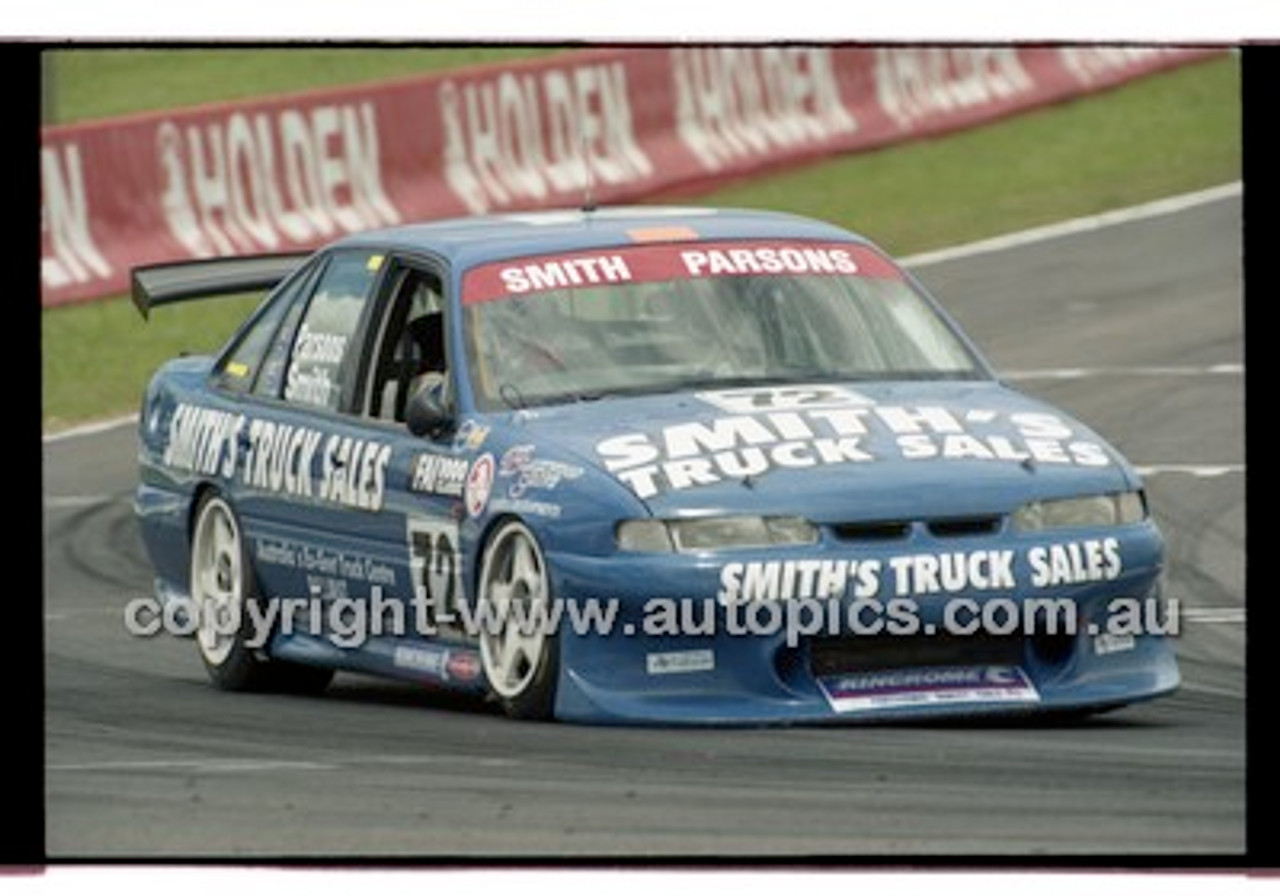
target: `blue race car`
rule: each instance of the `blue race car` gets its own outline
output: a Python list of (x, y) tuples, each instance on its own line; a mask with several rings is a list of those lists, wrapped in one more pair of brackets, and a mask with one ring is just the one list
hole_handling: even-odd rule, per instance
[(263, 288), (269, 294), (216, 357), (182, 357), (163, 364), (147, 387), (140, 412), (140, 479), (134, 503), (167, 629), (193, 636), (213, 683), (225, 689), (323, 690), (336, 670), (393, 677), (490, 698), (512, 717), (619, 723), (762, 724), (1103, 711), (1175, 691), (1180, 679), (1160, 592), (1164, 548), (1137, 474), (1116, 451), (1078, 421), (1005, 385), (921, 285), (868, 240), (826, 223), (784, 214), (690, 208), (619, 208), (529, 213), (408, 225), (344, 238), (308, 256), (255, 256), (159, 265), (134, 270), (134, 299), (144, 314), (163, 303)]

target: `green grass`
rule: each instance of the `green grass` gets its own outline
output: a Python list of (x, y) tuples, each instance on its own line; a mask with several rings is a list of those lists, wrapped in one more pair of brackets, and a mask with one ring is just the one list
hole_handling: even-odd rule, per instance
[(135, 411), (148, 377), (161, 362), (182, 352), (197, 353), (212, 351), (221, 345), (256, 303), (259, 297), (234, 297), (212, 300), (201, 305), (158, 309), (145, 322), (127, 297), (94, 302), (71, 308), (42, 311), (43, 428), (49, 432), (79, 422)]
[[(1239, 59), (1230, 56), (1154, 76), (1098, 96), (1050, 107), (969, 132), (865, 154), (842, 157), (764, 179), (737, 184), (690, 201), (707, 204), (784, 209), (829, 219), (863, 232), (896, 254), (907, 254), (1232, 181), (1241, 177), (1241, 112)], [(251, 306), (251, 299), (221, 300), (159, 311), (145, 324), (126, 299), (42, 312), (44, 426), (48, 430), (74, 422), (132, 411), (149, 374), (160, 361), (181, 351), (206, 351), (218, 346)], [(253, 55), (235, 71), (254, 74), (245, 81), (223, 85), (227, 91), (272, 92), (322, 83), (336, 83), (406, 74), (426, 66), (492, 61), (494, 51), (516, 56), (528, 51), (483, 49), (484, 58), (466, 56), (468, 50), (210, 51)], [(103, 63), (104, 74), (95, 75), (89, 58), (55, 63), (59, 110), (82, 117), (141, 109), (143, 104), (121, 109), (125, 101), (165, 105), (211, 100), (209, 74), (195, 76), (169, 59), (160, 78), (136, 60)], [(310, 54), (339, 53), (344, 69), (328, 58), (322, 66)], [(201, 59), (194, 68), (230, 65), (227, 59)], [(154, 82), (170, 82), (175, 93), (167, 94)]]
[(494, 46), (342, 48), (308, 44), (275, 49), (253, 48), (141, 48), (62, 50), (48, 52), (45, 61), (44, 116), (46, 123), (65, 123), (151, 110), (409, 76), (437, 70), (515, 60), (558, 51), (551, 47)]

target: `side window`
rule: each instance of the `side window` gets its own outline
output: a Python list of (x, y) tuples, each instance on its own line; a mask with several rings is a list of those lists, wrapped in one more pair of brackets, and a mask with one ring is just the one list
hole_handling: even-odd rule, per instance
[[(281, 322), (289, 312), (299, 307), (298, 296), (303, 285), (311, 279), (305, 269), (293, 275), (268, 297), (238, 338), (234, 346), (223, 358), (216, 372), (219, 386), (232, 392), (247, 392), (272, 367), (269, 350), (280, 329)], [(282, 355), (275, 365), (283, 370)], [(279, 369), (275, 377), (279, 380)]]
[(404, 421), (406, 405), (410, 396), (423, 389), (436, 389), (444, 402), (448, 402), (448, 372), (445, 351), (445, 324), (444, 301), (440, 278), (433, 273), (415, 268), (403, 268), (397, 275), (397, 283), (380, 331), (369, 400), (369, 415), (387, 420)]
[[(304, 298), (306, 288), (300, 287), (296, 299), (287, 303), (287, 308), (281, 316), (282, 322), (272, 342), (253, 390), (255, 395), (264, 397), (277, 398), (281, 396), (291, 348), (298, 321), (306, 305)], [(306, 279), (308, 283), (314, 282), (314, 273)]]
[(289, 401), (334, 410), (338, 408), (343, 384), (354, 376), (359, 350), (355, 336), (372, 284), (379, 271), (381, 256), (367, 251), (335, 252), (321, 274), (314, 293), (297, 327), (284, 376), (284, 398)]

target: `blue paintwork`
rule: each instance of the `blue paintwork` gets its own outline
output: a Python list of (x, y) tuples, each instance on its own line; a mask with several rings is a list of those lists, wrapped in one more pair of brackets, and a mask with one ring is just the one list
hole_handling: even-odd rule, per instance
[[(1138, 475), (1102, 438), (1063, 413), (1015, 391), (994, 377), (977, 381), (825, 384), (856, 394), (866, 430), (848, 450), (869, 460), (819, 463), (815, 439), (833, 438), (823, 413), (802, 418), (809, 437), (795, 438), (797, 422), (754, 414), (795, 446), (783, 456), (797, 464), (748, 477), (717, 473), (717, 482), (664, 488), (644, 497), (603, 466), (602, 443), (623, 435), (658, 444), (665, 429), (738, 416), (693, 394), (623, 398), (497, 413), (478, 413), (465, 380), (457, 385), (463, 432), (488, 432), (472, 441), (455, 434), (432, 444), (399, 427), (230, 394), (211, 387), (209, 358), (181, 358), (162, 366), (147, 389), (140, 422), (140, 479), (134, 504), (160, 593), (186, 593), (192, 508), (202, 489), (217, 488), (237, 507), (262, 590), (277, 596), (305, 596), (325, 563), (351, 561), (361, 574), (325, 573), (329, 580), (344, 580), (348, 596), (367, 597), (378, 580), (402, 600), (415, 577), (407, 530), (414, 520), (456, 525), (459, 573), (464, 595), (473, 596), (483, 542), (498, 520), (519, 515), (537, 534), (553, 573), (553, 592), (564, 600), (616, 599), (621, 612), (609, 636), (562, 634), (556, 714), (561, 719), (607, 723), (734, 724), (849, 721), (1117, 706), (1170, 693), (1180, 681), (1171, 642), (1167, 637), (1141, 636), (1125, 649), (1100, 653), (1086, 634), (1047, 657), (1028, 641), (1017, 663), (1040, 697), (1035, 703), (973, 700), (838, 712), (808, 668), (808, 639), (790, 647), (783, 636), (730, 635), (724, 608), (715, 604), (725, 562), (879, 561), (885, 590), (895, 557), (1013, 551), (1012, 570), (1020, 583), (1029, 579), (1031, 550), (1111, 539), (1123, 570), (1113, 578), (1045, 588), (986, 591), (974, 587), (919, 598), (921, 622), (938, 624), (941, 601), (1065, 597), (1075, 602), (1083, 619), (1098, 619), (1114, 596), (1156, 598), (1162, 573), (1163, 543), (1153, 521), (1106, 529), (1023, 534), (1011, 531), (1007, 515), (1026, 501), (1140, 488)], [(284, 500), (278, 492), (244, 485), (240, 467), (232, 475), (188, 473), (163, 462), (169, 424), (180, 405), (204, 408), (391, 446), (382, 505), (376, 512), (312, 500)], [(628, 228), (688, 222), (706, 239), (779, 236), (851, 240), (859, 238), (827, 224), (784, 215), (694, 210), (641, 210), (506, 217), (423, 224), (349, 237), (340, 244), (420, 253), (448, 264), (454, 304), (465, 269), (497, 258), (628, 242)], [(616, 549), (613, 528), (622, 519), (737, 514), (802, 515), (822, 528), (818, 543), (801, 547), (733, 550), (709, 554), (630, 554)], [(324, 637), (276, 636), (269, 650), (278, 657), (480, 693), (483, 677), (448, 674), (449, 656), (474, 672), (476, 646), (454, 633), (438, 640), (379, 638), (341, 649)], [(509, 450), (530, 445), (538, 461), (553, 461), (580, 472), (549, 485), (518, 486), (518, 475), (498, 475), (483, 513), (469, 517), (460, 498), (413, 493), (409, 488), (415, 459), (425, 450), (472, 466), (485, 453), (500, 463)], [(647, 600), (687, 598), (714, 615), (716, 634), (702, 637), (626, 635), (625, 624), (643, 632)], [(921, 453), (940, 453), (947, 434), (899, 420), (896, 433), (878, 408), (930, 408), (963, 425), (955, 458), (903, 457), (902, 436)], [(1070, 431), (1044, 459), (1027, 462), (1028, 429), (1014, 420), (1043, 424), (1045, 414)], [(836, 537), (837, 523), (902, 520), (911, 523), (894, 539), (864, 542)], [(654, 675), (647, 666), (655, 655), (711, 650), (713, 668)], [(993, 532), (944, 536), (931, 533), (921, 521), (976, 517), (995, 519)], [(452, 354), (461, 358), (460, 314), (453, 314)], [(1053, 453), (1076, 443), (1090, 446), (1068, 461)]]

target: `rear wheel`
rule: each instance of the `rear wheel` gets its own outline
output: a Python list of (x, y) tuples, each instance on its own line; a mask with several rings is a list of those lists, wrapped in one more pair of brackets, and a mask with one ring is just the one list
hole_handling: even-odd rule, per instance
[(478, 591), (481, 624), (480, 655), (490, 690), (509, 716), (527, 719), (547, 719), (553, 715), (559, 664), (558, 637), (550, 628), (548, 620), (551, 604), (551, 592), (545, 560), (536, 538), (522, 522), (512, 520), (502, 525), (490, 540), (483, 558)]
[[(256, 691), (271, 690), (310, 693), (322, 691), (333, 677), (332, 670), (270, 660), (265, 654), (265, 643), (260, 644), (249, 604), (257, 600), (251, 567), (235, 512), (223, 497), (210, 493), (199, 504), (192, 533), (190, 575), (190, 594), (198, 620), (196, 640), (202, 660), (212, 682), (221, 689), (235, 691)], [(259, 618), (268, 618), (265, 613), (258, 613)]]

